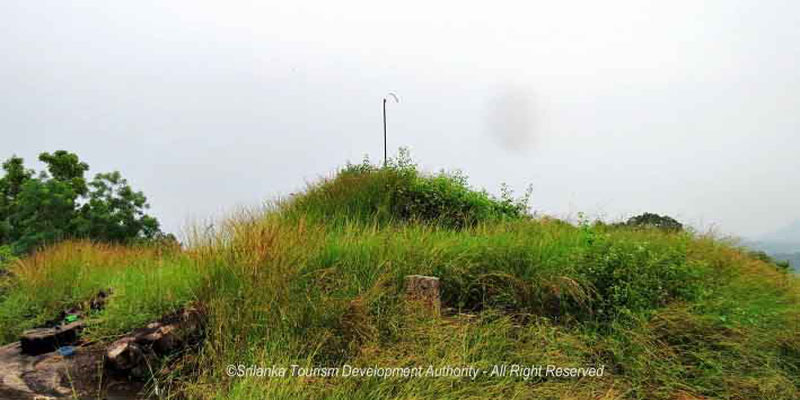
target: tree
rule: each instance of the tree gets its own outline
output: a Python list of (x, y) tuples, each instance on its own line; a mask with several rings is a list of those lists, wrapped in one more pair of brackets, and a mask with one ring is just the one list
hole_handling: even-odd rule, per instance
[(28, 252), (41, 245), (69, 238), (84, 238), (114, 242), (124, 242), (161, 237), (158, 221), (144, 212), (149, 206), (143, 192), (133, 190), (119, 172), (97, 174), (91, 182), (87, 183), (84, 175), (89, 169), (89, 165), (81, 161), (77, 155), (63, 150), (52, 153), (40, 153), (39, 160), (45, 163), (47, 168), (34, 177), (34, 171), (25, 169), (23, 159), (15, 156), (3, 163), (5, 174), (0, 180), (0, 245), (8, 245), (17, 254)]
[(668, 231), (679, 231), (683, 230), (683, 225), (676, 220), (668, 216), (664, 215), (664, 216), (653, 213), (643, 213), (643, 214), (632, 217), (624, 224), (633, 227), (650, 227)]
[(17, 203), (17, 198), (25, 182), (29, 180), (33, 175), (33, 171), (24, 169), (24, 162), (21, 157), (13, 156), (3, 163), (2, 167), (5, 173), (0, 180), (0, 243), (5, 243), (10, 241), (13, 229), (10, 218)]
[(84, 178), (84, 172), (88, 171), (90, 165), (80, 161), (77, 155), (63, 150), (59, 150), (52, 154), (46, 152), (39, 154), (39, 160), (45, 163), (50, 174), (54, 180), (70, 184), (77, 195), (85, 195), (87, 188), (86, 182)]
[(74, 236), (70, 226), (75, 215), (77, 195), (69, 184), (51, 179), (29, 179), (23, 186), (10, 218), (12, 229), (11, 241), (12, 249), (17, 253), (24, 253), (35, 248), (38, 244), (53, 243)]
[(89, 237), (100, 240), (120, 242), (135, 238), (152, 239), (159, 233), (159, 224), (157, 220), (144, 212), (149, 206), (143, 193), (134, 191), (117, 171), (111, 173), (97, 174), (94, 179), (89, 185), (91, 189), (88, 196), (88, 202), (81, 207), (78, 218), (76, 219), (78, 236)]

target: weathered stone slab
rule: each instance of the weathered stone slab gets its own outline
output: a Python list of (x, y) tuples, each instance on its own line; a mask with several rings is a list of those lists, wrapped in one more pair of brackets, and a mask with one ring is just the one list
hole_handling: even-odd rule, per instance
[(133, 337), (126, 337), (116, 341), (109, 346), (106, 353), (106, 359), (108, 364), (115, 369), (119, 371), (126, 371), (131, 369), (138, 365), (144, 358), (144, 353), (142, 349), (135, 341)]
[(418, 275), (410, 275), (405, 277), (405, 281), (406, 297), (412, 300), (419, 301), (428, 306), (435, 315), (440, 315), (441, 310), (440, 291), (440, 282), (438, 277)]
[(178, 327), (175, 325), (167, 325), (159, 328), (152, 334), (150, 338), (153, 344), (153, 348), (158, 354), (165, 355), (173, 352), (182, 346), (183, 341), (177, 334)]
[(47, 353), (53, 351), (62, 346), (75, 344), (78, 341), (79, 333), (85, 324), (81, 321), (76, 321), (65, 325), (60, 325), (53, 328), (41, 328), (29, 330), (23, 333), (20, 339), (21, 348), (23, 353), (30, 355), (37, 355)]

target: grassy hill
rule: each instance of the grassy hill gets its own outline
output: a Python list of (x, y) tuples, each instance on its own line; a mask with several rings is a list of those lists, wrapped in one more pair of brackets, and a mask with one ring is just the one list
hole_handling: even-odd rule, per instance
[(789, 262), (791, 268), (796, 271), (800, 271), (800, 220), (796, 220), (768, 234), (762, 235), (755, 240), (745, 241), (744, 245), (758, 251), (763, 251), (776, 260)]
[(776, 253), (771, 255), (775, 260), (788, 262), (791, 268), (800, 273), (800, 252), (796, 252), (792, 253)]
[[(12, 277), (0, 299), (0, 340), (11, 343), (22, 330), (49, 320), (64, 308), (86, 301), (100, 289), (114, 289), (106, 308), (95, 315), (85, 335), (106, 342), (190, 302), (203, 303), (209, 314), (203, 346), (169, 360), (154, 375), (169, 396), (197, 399), (429, 399), (800, 399), (800, 285), (798, 278), (723, 241), (701, 234), (580, 222), (577, 226), (549, 218), (532, 218), (526, 213), (525, 199), (497, 198), (470, 189), (460, 175), (426, 175), (404, 160), (384, 168), (356, 164), (265, 210), (233, 216), (211, 234), (196, 234), (186, 248), (129, 247), (81, 242), (64, 242), (10, 265)], [(476, 377), (403, 378), (231, 377), (225, 371), (229, 365), (292, 366), (472, 366), (489, 370), (495, 365), (507, 364), (605, 367), (603, 377)], [(414, 273), (441, 278), (443, 315), (434, 315), (403, 296), (403, 278)]]

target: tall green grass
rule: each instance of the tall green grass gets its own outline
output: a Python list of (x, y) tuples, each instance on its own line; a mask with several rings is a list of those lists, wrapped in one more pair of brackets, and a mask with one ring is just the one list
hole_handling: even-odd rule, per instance
[(306, 193), (285, 203), (282, 211), (284, 215), (323, 221), (328, 226), (340, 226), (349, 222), (380, 224), (406, 222), (433, 224), (453, 229), (468, 227), (487, 222), (525, 218), (531, 191), (518, 198), (514, 198), (512, 192), (505, 187), (500, 198), (496, 198), (483, 191), (472, 190), (463, 174), (442, 172), (432, 175), (421, 172), (411, 160), (407, 151), (401, 149), (399, 158), (390, 160), (384, 168), (372, 165), (366, 160), (360, 164), (349, 164), (339, 172), (334, 180), (324, 180), (309, 187)]
[[(86, 301), (99, 289), (114, 288), (107, 308), (95, 315), (88, 334), (105, 340), (190, 302), (203, 302), (209, 314), (203, 346), (182, 359), (180, 372), (163, 376), (176, 382), (171, 395), (197, 399), (533, 398), (538, 399), (797, 399), (800, 395), (800, 288), (797, 277), (713, 237), (692, 233), (581, 223), (577, 226), (553, 219), (528, 217), (521, 202), (473, 191), (461, 177), (422, 174), (406, 162), (383, 168), (355, 165), (264, 212), (233, 217), (213, 235), (197, 235), (185, 251), (110, 246), (79, 242), (61, 244), (13, 264), (15, 285), (0, 303), (0, 332), (7, 343), (23, 329), (51, 318), (61, 309)], [(430, 365), (557, 364), (563, 366), (606, 365), (607, 376), (592, 379), (438, 378), (408, 379), (234, 378), (224, 373), (228, 364), (287, 365), (292, 364), (321, 366), (360, 365)], [(403, 297), (403, 278), (410, 274), (435, 275), (441, 279), (444, 316), (433, 316)]]
[[(87, 242), (66, 242), (12, 264), (10, 270), (15, 277), (13, 286), (0, 305), (0, 337), (4, 343), (15, 340), (21, 331), (53, 320), (64, 310), (78, 307), (95, 319), (90, 328), (98, 334), (117, 334), (140, 326), (196, 298), (195, 292), (203, 279), (188, 256), (176, 250), (159, 251), (151, 248), (99, 244)], [(103, 313), (92, 313), (89, 303), (98, 293), (110, 289), (114, 298)]]

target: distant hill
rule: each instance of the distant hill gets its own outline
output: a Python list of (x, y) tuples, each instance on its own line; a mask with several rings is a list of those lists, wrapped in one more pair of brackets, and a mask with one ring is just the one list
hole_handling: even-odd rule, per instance
[(765, 252), (777, 260), (788, 261), (793, 269), (800, 272), (800, 219), (795, 221), (773, 232), (761, 236), (755, 240), (745, 241), (745, 246), (753, 249), (760, 250)]
[(775, 253), (770, 255), (775, 259), (781, 261), (789, 261), (790, 267), (796, 271), (800, 272), (800, 252), (796, 252), (794, 253)]
[(773, 232), (763, 235), (759, 239), (759, 241), (770, 242), (796, 243), (800, 243), (800, 218), (787, 225)]
[(771, 255), (800, 253), (800, 243), (796, 242), (775, 242), (755, 241), (745, 242), (745, 246), (755, 249), (764, 251)]

